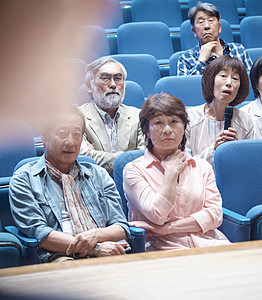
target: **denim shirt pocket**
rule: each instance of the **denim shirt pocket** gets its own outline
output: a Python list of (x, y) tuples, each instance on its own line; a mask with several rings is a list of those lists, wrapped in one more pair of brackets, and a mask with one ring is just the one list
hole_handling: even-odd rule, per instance
[(47, 223), (49, 227), (57, 227), (54, 225), (57, 225), (57, 221), (52, 209), (49, 203), (45, 197), (43, 196), (45, 195), (40, 194), (36, 193), (38, 194), (35, 194), (35, 198), (37, 202), (37, 203), (41, 209), (43, 213), (43, 217), (45, 218), (46, 222)]

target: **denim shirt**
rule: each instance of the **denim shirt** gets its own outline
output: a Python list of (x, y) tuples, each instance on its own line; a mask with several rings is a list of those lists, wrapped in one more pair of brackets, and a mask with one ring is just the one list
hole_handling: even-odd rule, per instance
[[(55, 195), (57, 195), (52, 183), (52, 180), (46, 170), (45, 156), (43, 155), (39, 160), (26, 164), (15, 172), (10, 182), (9, 194), (11, 211), (16, 224), (21, 231), (29, 237), (36, 238), (40, 244), (52, 230), (62, 231), (62, 215), (59, 200)], [(89, 163), (86, 167), (82, 166), (77, 162), (82, 195), (87, 208), (99, 228), (103, 228), (112, 225), (120, 225), (126, 232), (128, 239), (130, 239), (130, 233), (127, 221), (121, 207), (121, 200), (113, 180), (108, 174), (106, 170), (98, 166)]]

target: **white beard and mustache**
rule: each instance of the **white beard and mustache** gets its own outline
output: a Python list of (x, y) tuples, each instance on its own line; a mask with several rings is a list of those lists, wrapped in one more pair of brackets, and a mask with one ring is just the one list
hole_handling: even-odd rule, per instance
[(123, 101), (125, 94), (125, 93), (122, 94), (121, 92), (115, 89), (110, 89), (106, 91), (101, 95), (99, 94), (95, 85), (93, 83), (92, 85), (92, 92), (95, 103), (101, 108), (104, 109), (117, 109)]

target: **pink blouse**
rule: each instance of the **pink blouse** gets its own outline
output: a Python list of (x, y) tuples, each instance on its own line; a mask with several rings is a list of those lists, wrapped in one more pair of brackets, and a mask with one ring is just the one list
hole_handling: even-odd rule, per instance
[[(129, 204), (129, 220), (133, 221), (137, 220), (146, 221), (148, 220), (158, 225), (162, 225), (172, 221), (192, 216), (202, 229), (202, 233), (189, 233), (171, 234), (163, 236), (148, 236), (146, 247), (147, 251), (156, 250), (163, 250), (180, 249), (196, 247), (203, 247), (221, 245), (230, 243), (224, 235), (220, 231), (216, 229), (221, 224), (223, 216), (222, 209), (222, 200), (219, 192), (217, 188), (213, 170), (210, 164), (206, 161), (200, 158), (194, 158), (196, 164), (189, 165), (180, 173), (179, 182), (177, 185), (174, 204), (170, 203), (167, 199), (158, 192), (163, 180), (164, 170), (159, 160), (146, 149), (145, 155), (127, 164), (123, 172), (123, 176), (124, 180), (123, 185), (125, 194)], [(188, 159), (192, 158), (188, 153)]]

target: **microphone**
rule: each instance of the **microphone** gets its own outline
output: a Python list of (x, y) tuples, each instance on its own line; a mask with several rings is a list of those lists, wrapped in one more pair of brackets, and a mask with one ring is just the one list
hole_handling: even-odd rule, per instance
[(224, 113), (224, 130), (227, 130), (231, 125), (231, 120), (233, 116), (233, 107), (231, 106), (226, 106)]

